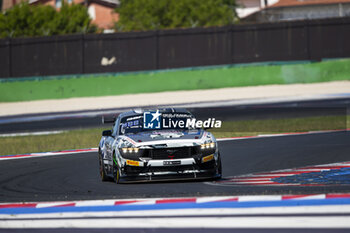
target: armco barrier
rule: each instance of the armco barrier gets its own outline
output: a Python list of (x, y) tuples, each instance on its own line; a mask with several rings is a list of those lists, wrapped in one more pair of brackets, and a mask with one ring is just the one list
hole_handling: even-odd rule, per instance
[(10, 41), (7, 39), (2, 39), (4, 40), (0, 40), (0, 78), (5, 77), (10, 77), (12, 76), (10, 72)]
[(10, 60), (11, 65), (10, 69), (13, 77), (34, 76), (41, 75), (64, 74), (68, 74), (83, 73), (82, 65), (83, 63), (82, 59), (83, 51), (82, 45), (83, 37), (82, 35), (70, 35), (68, 36), (59, 36), (35, 38), (21, 38), (11, 39), (10, 45), (11, 49)]
[(319, 20), (295, 21), (275, 23), (238, 25), (223, 27), (184, 29), (106, 34), (73, 35), (33, 38), (0, 39), (0, 78), (73, 74), (116, 72), (163, 69), (174, 68), (257, 62), (278, 61), (320, 60), (324, 58), (337, 58), (350, 57), (350, 17)]
[(113, 72), (117, 71), (120, 72), (127, 71), (150, 70), (157, 69), (157, 48), (155, 39), (157, 34), (154, 32), (139, 32), (137, 33), (127, 33), (105, 34), (96, 34), (84, 36), (84, 72), (87, 73)]

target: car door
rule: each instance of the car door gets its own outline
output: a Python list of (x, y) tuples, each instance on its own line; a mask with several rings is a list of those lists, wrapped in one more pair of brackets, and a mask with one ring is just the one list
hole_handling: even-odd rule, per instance
[(118, 132), (118, 128), (120, 120), (119, 117), (118, 117), (115, 122), (115, 123), (112, 128), (112, 135), (108, 137), (106, 141), (107, 145), (106, 147), (108, 152), (107, 152), (109, 161), (110, 160), (113, 160), (113, 149), (114, 151), (113, 145), (115, 140), (116, 140)]

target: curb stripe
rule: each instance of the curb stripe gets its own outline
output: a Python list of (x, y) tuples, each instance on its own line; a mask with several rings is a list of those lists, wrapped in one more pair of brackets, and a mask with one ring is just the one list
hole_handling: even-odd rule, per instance
[(0, 204), (0, 208), (26, 208), (24, 207), (32, 208), (36, 208), (37, 206), (37, 204), (35, 203), (15, 203), (11, 204)]
[(116, 201), (115, 200), (114, 205), (122, 205), (135, 203), (140, 201), (136, 200), (132, 200), (130, 201)]
[(350, 198), (350, 194), (326, 194), (326, 198)]
[(172, 203), (187, 203), (189, 202), (196, 203), (197, 199), (195, 198), (184, 198), (182, 199), (170, 199), (156, 200), (155, 204), (159, 204)]
[(90, 152), (97, 152), (98, 150), (98, 148), (89, 148), (85, 149), (82, 149), (68, 150), (49, 152), (31, 153), (27, 154), (11, 155), (6, 155), (0, 156), (0, 162), (1, 160), (20, 159), (25, 158), (42, 157), (53, 156), (57, 155), (61, 155), (76, 154)]
[(326, 200), (335, 199), (350, 199), (350, 193), (336, 193), (334, 194), (318, 194), (296, 195), (266, 195), (246, 196), (206, 197), (173, 198), (143, 199), (126, 199), (104, 200), (89, 200), (65, 202), (39, 202), (17, 203), (0, 203), (0, 211), (3, 209), (23, 209), (27, 208), (44, 209), (56, 208), (71, 207), (93, 207), (100, 206), (98, 207), (107, 206), (136, 206), (145, 205), (150, 206), (155, 205), (178, 204), (199, 204), (212, 203), (212, 204), (224, 202), (254, 202), (258, 201), (263, 202), (274, 200), (274, 201), (289, 200), (306, 200), (322, 199)]
[[(314, 173), (316, 175), (310, 174), (314, 176), (320, 175), (321, 176), (322, 172), (341, 172), (343, 168), (349, 170), (350, 164), (350, 161), (345, 162), (312, 166), (290, 169), (280, 170), (276, 171), (255, 173), (241, 176), (227, 177), (222, 180), (210, 182), (206, 182), (209, 184), (218, 185), (256, 185), (287, 186), (319, 186), (332, 185), (332, 183), (329, 184), (313, 182), (315, 183), (299, 183), (296, 181), (292, 182), (284, 181), (287, 177), (292, 176), (304, 174)], [(338, 185), (348, 185), (348, 183), (335, 183)], [(325, 179), (321, 177), (319, 178)]]
[(350, 198), (325, 198), (327, 195), (310, 195), (313, 197), (303, 197), (300, 199), (296, 198), (292, 199), (284, 199), (279, 196), (249, 196), (241, 197), (239, 201), (225, 201), (201, 203), (189, 202), (165, 203), (160, 204), (130, 205), (119, 205), (79, 206), (75, 206), (40, 208), (26, 207), (28, 208), (4, 208), (0, 209), (0, 216), (16, 214), (38, 214), (61, 213), (70, 213), (93, 212), (137, 211), (156, 210), (181, 209), (199, 209), (238, 208), (267, 207), (280, 207), (303, 206), (317, 206), (340, 205), (350, 205)]

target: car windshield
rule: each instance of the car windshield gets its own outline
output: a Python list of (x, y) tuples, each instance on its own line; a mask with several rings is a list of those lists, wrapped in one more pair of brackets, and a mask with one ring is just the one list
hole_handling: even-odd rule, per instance
[(190, 129), (187, 124), (187, 121), (192, 119), (194, 118), (192, 114), (184, 112), (185, 113), (162, 113), (160, 117), (157, 119), (159, 123), (160, 127), (158, 128), (154, 128), (152, 127), (148, 128), (144, 127), (144, 115), (142, 114), (125, 117), (121, 119), (119, 127), (119, 131), (121, 135), (126, 134), (134, 133), (138, 133), (144, 131), (164, 130), (169, 129), (184, 129), (182, 130)]

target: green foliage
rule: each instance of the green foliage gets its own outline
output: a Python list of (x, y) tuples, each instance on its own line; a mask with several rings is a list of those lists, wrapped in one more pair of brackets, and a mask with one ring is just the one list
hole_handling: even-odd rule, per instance
[(54, 28), (56, 29), (55, 34), (64, 34), (81, 33), (85, 33), (90, 32), (91, 28), (92, 30), (90, 23), (91, 19), (90, 19), (86, 8), (81, 5), (77, 5), (73, 4), (71, 5), (63, 4), (63, 5), (53, 22), (54, 24)]
[(72, 5), (63, 4), (60, 11), (56, 11), (53, 7), (42, 5), (31, 6), (27, 3), (21, 3), (3, 13), (0, 13), (0, 38), (11, 37), (22, 37), (45, 36), (79, 33), (93, 32), (97, 30), (96, 26), (92, 25), (86, 7), (79, 5), (72, 4)]
[(120, 31), (132, 31), (165, 29), (176, 28), (185, 28), (219, 26), (234, 24), (238, 19), (235, 10), (236, 5), (234, 0), (151, 0), (120, 0), (120, 6), (116, 10), (120, 15), (119, 21), (116, 24), (116, 29)]

